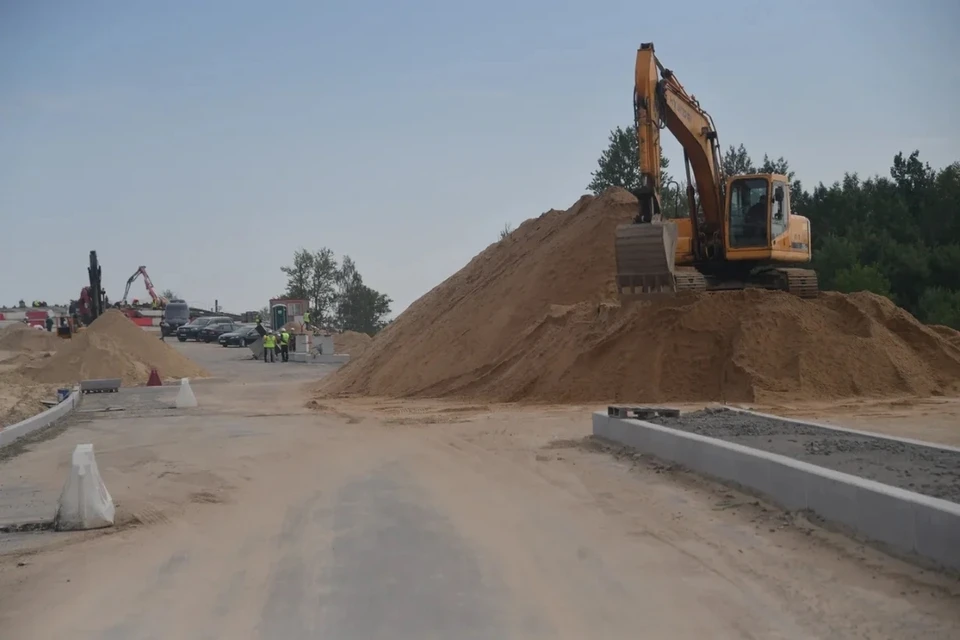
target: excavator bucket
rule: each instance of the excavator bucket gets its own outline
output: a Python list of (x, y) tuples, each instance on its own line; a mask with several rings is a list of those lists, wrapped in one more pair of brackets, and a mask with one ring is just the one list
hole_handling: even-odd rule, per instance
[(615, 244), (617, 289), (621, 300), (639, 299), (661, 295), (674, 295), (677, 291), (675, 272), (675, 256), (678, 234), (676, 225), (669, 222), (663, 223), (641, 223), (617, 226)]

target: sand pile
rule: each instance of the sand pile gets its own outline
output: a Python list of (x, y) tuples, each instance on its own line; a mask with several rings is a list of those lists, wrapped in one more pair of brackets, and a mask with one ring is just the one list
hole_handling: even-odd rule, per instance
[(45, 400), (55, 400), (57, 385), (42, 385), (26, 379), (14, 372), (8, 372), (0, 375), (0, 427), (4, 427), (14, 424), (48, 409), (41, 401)]
[(26, 366), (20, 371), (24, 376), (38, 382), (53, 383), (77, 382), (84, 379), (111, 378), (121, 378), (125, 385), (144, 384), (148, 379), (151, 368), (157, 368), (162, 378), (201, 377), (208, 375), (203, 369), (160, 340), (156, 336), (143, 331), (119, 311), (109, 310), (89, 327), (75, 335), (73, 339), (65, 342), (52, 357), (35, 366)]
[(52, 351), (60, 347), (60, 340), (55, 333), (40, 330), (22, 323), (16, 323), (0, 329), (0, 350), (17, 351)]
[(348, 354), (355, 358), (364, 352), (369, 346), (373, 340), (368, 334), (352, 331), (346, 331), (333, 335), (335, 352), (339, 354)]
[(780, 292), (742, 291), (639, 303), (622, 308), (615, 301), (613, 240), (615, 226), (632, 218), (636, 205), (633, 196), (616, 188), (598, 198), (582, 197), (569, 211), (550, 211), (523, 224), (507, 238), (487, 248), (462, 269), (422, 297), (378, 335), (366, 351), (320, 385), (318, 395), (457, 396), (504, 401), (523, 400), (557, 402), (753, 401), (763, 398), (830, 398), (854, 396), (928, 395), (952, 391), (960, 380), (960, 348), (941, 332), (925, 326), (886, 299), (869, 294), (825, 294), (817, 300), (803, 300)]

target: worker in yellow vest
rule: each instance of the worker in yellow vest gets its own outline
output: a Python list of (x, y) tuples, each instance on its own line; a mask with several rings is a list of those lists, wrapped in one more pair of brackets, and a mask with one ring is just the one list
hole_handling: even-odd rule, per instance
[(303, 317), (302, 330), (305, 331), (309, 328), (310, 324), (310, 312), (305, 310)]
[(289, 356), (289, 352), (290, 334), (286, 329), (282, 329), (280, 336), (280, 340), (281, 358), (282, 362), (288, 362)]
[(275, 363), (275, 351), (277, 344), (275, 334), (271, 332), (263, 336), (263, 358), (264, 362)]

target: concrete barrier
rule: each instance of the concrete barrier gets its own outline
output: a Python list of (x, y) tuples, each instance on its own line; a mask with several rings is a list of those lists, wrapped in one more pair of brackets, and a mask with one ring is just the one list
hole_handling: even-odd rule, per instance
[(80, 394), (79, 387), (74, 387), (65, 400), (41, 413), (26, 419), (20, 422), (6, 427), (0, 430), (0, 447), (8, 445), (17, 439), (35, 431), (48, 426), (65, 416), (75, 408), (80, 401)]
[(680, 464), (693, 471), (734, 484), (758, 494), (788, 510), (810, 510), (829, 522), (841, 525), (866, 538), (886, 545), (898, 552), (917, 555), (944, 567), (960, 571), (960, 504), (915, 493), (856, 476), (838, 472), (783, 456), (728, 442), (633, 419), (611, 418), (604, 412), (593, 413), (593, 435), (630, 447), (664, 460)]

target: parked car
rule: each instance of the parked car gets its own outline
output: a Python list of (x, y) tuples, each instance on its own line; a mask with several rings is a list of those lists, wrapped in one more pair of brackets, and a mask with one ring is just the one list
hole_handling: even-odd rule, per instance
[(218, 339), (219, 344), (224, 347), (235, 346), (244, 347), (261, 338), (255, 326), (241, 326), (239, 329), (229, 332), (220, 335)]
[(171, 336), (176, 334), (179, 327), (183, 326), (189, 323), (189, 305), (185, 302), (181, 300), (172, 300), (167, 303), (160, 325), (161, 333), (165, 336)]
[(198, 336), (198, 340), (207, 343), (217, 340), (221, 334), (231, 332), (237, 330), (241, 325), (232, 321), (225, 321), (223, 322), (217, 322), (209, 323), (200, 329)]
[(197, 318), (185, 325), (178, 328), (176, 334), (179, 341), (184, 342), (189, 339), (200, 341), (199, 334), (200, 330), (209, 324), (217, 322), (231, 322), (230, 318), (213, 316), (206, 316)]

